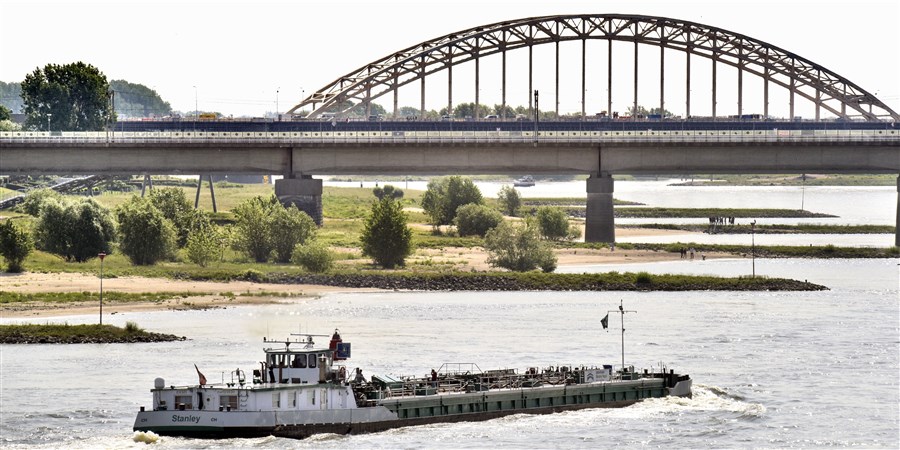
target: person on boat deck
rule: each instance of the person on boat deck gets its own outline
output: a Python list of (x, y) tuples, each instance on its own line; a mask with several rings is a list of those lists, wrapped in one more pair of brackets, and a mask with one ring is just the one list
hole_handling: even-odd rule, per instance
[(356, 368), (356, 372), (355, 381), (359, 383), (365, 382), (365, 379), (360, 368)]

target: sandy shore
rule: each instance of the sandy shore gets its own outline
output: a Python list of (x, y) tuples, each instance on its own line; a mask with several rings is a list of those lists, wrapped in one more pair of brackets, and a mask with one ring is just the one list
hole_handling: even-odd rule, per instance
[[(176, 309), (198, 309), (227, 307), (236, 305), (270, 303), (289, 301), (283, 296), (298, 297), (303, 296), (312, 297), (333, 292), (371, 292), (377, 289), (360, 289), (315, 285), (295, 285), (256, 283), (240, 281), (228, 282), (207, 282), (136, 277), (105, 278), (103, 284), (104, 292), (115, 291), (129, 293), (180, 293), (175, 298), (159, 302), (104, 303), (104, 315), (125, 312)], [(28, 293), (99, 291), (99, 279), (93, 274), (61, 273), (26, 273), (20, 274), (0, 273), (0, 291)], [(569, 249), (556, 251), (559, 266), (594, 264), (622, 264), (679, 260), (679, 254), (642, 250), (627, 250), (604, 248), (599, 250), (585, 249)], [(408, 261), (408, 267), (415, 269), (417, 265), (439, 265), (461, 270), (492, 270), (486, 262), (487, 253), (481, 248), (420, 249)], [(94, 302), (56, 304), (37, 302), (0, 305), (0, 318), (8, 319), (17, 318), (49, 317), (67, 315), (93, 314), (98, 312), (98, 304)], [(662, 230), (618, 229), (617, 236), (656, 235), (669, 232)], [(707, 258), (734, 257), (727, 254), (706, 254)], [(356, 260), (357, 263), (368, 263), (368, 260)]]

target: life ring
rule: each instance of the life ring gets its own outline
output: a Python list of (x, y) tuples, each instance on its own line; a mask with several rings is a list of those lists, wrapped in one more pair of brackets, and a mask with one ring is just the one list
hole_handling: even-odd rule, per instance
[(345, 367), (341, 366), (339, 370), (339, 379), (344, 380), (346, 377), (346, 371)]

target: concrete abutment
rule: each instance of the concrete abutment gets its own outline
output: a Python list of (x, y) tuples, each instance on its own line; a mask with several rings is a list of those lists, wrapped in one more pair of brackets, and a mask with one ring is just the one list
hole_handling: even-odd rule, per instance
[(585, 233), (585, 242), (615, 242), (614, 208), (613, 203), (614, 181), (609, 173), (593, 173), (587, 180), (587, 191)]
[(281, 203), (287, 207), (292, 204), (302, 211), (310, 215), (317, 225), (321, 226), (323, 222), (322, 203), (323, 183), (321, 179), (314, 179), (308, 176), (303, 176), (300, 178), (286, 178), (275, 181), (275, 194)]

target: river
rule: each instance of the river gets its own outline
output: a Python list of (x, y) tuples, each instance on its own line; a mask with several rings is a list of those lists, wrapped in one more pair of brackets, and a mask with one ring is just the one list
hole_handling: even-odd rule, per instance
[[(476, 362), (482, 369), (570, 364), (617, 364), (621, 357), (617, 318), (611, 315), (609, 332), (602, 330), (599, 319), (624, 300), (626, 308), (638, 311), (626, 317), (625, 360), (637, 367), (652, 367), (661, 362), (692, 375), (695, 385), (693, 399), (656, 399), (621, 409), (595, 409), (540, 416), (518, 415), (485, 422), (431, 425), (358, 436), (325, 435), (302, 441), (270, 438), (211, 441), (163, 437), (155, 446), (166, 448), (555, 448), (658, 447), (681, 448), (896, 448), (900, 447), (900, 268), (896, 259), (852, 260), (755, 259), (756, 274), (808, 280), (831, 288), (820, 292), (460, 292), (333, 294), (317, 299), (287, 299), (281, 304), (198, 311), (133, 312), (106, 317), (105, 322), (121, 325), (130, 320), (149, 330), (187, 336), (187, 341), (157, 344), (101, 345), (0, 345), (0, 446), (7, 448), (144, 448), (146, 444), (133, 442), (131, 429), (138, 407), (150, 405), (153, 378), (164, 377), (167, 384), (196, 383), (195, 363), (213, 381), (237, 367), (250, 371), (261, 358), (262, 336), (281, 338), (298, 331), (328, 334), (336, 327), (354, 347), (350, 367), (362, 367), (367, 374), (422, 375), (446, 362)], [(745, 258), (624, 265), (586, 265), (559, 269), (572, 272), (639, 271), (728, 275), (749, 275), (752, 263)], [(71, 324), (96, 322), (94, 315), (53, 318)], [(0, 323), (22, 322), (2, 318)]]

